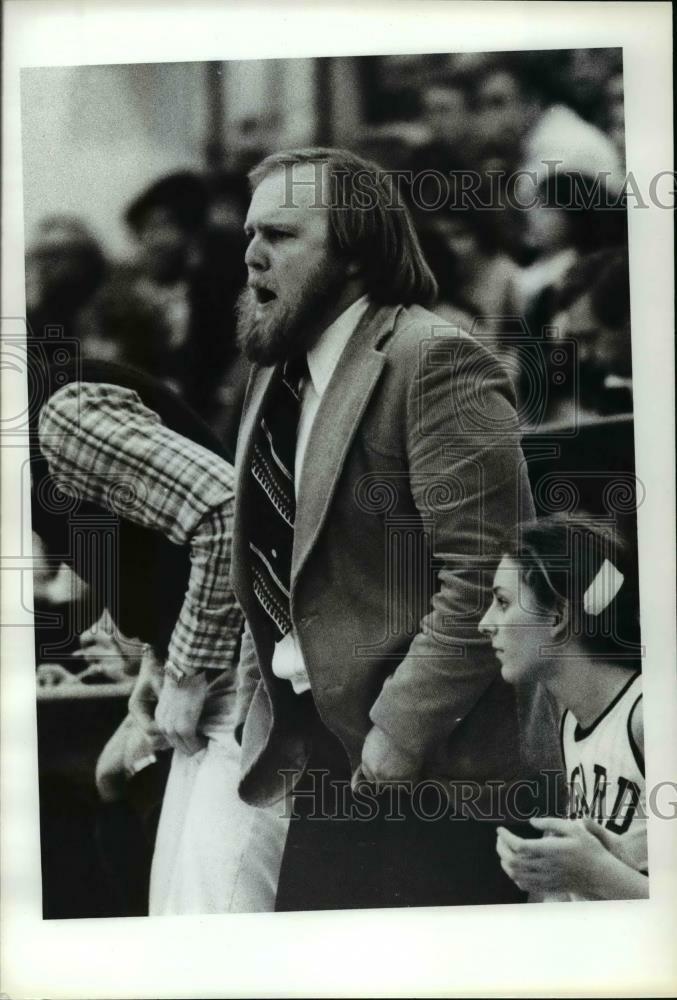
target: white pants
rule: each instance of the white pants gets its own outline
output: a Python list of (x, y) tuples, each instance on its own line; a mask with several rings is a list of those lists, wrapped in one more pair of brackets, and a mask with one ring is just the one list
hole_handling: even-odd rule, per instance
[(282, 855), (288, 826), (284, 801), (267, 808), (255, 808), (244, 803), (238, 796), (240, 750), (233, 736), (234, 690), (219, 680), (210, 688), (199, 728), (208, 738), (207, 747), (191, 757), (175, 750), (163, 802), (151, 872), (149, 911), (150, 915), (264, 912), (273, 910)]

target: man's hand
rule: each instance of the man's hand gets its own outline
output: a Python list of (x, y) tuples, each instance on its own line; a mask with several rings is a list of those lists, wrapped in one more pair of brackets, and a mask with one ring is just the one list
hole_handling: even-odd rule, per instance
[(172, 747), (188, 755), (192, 755), (206, 745), (206, 738), (196, 732), (197, 724), (202, 712), (208, 685), (205, 671), (201, 672), (192, 677), (188, 677), (180, 686), (168, 675), (165, 676), (155, 715), (155, 719), (161, 731)]
[(163, 683), (162, 664), (156, 657), (150, 646), (145, 646), (138, 676), (128, 704), (130, 714), (138, 726), (144, 733), (148, 739), (153, 749), (162, 749), (167, 747), (167, 742), (160, 728), (155, 720), (155, 712), (161, 692)]
[(374, 726), (367, 735), (363, 746), (361, 766), (362, 776), (368, 781), (379, 783), (393, 781), (414, 780), (418, 777), (420, 769), (420, 762), (400, 749), (378, 726)]

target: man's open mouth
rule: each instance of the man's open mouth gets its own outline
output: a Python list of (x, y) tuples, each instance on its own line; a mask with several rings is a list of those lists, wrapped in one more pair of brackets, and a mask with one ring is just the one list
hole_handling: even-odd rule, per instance
[(258, 304), (266, 304), (272, 301), (277, 297), (273, 291), (261, 286), (254, 286), (253, 291)]

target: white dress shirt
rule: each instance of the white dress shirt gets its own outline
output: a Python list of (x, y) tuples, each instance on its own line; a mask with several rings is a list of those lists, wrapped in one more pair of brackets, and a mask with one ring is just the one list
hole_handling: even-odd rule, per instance
[[(364, 295), (349, 306), (321, 335), (317, 342), (307, 355), (310, 378), (304, 379), (302, 386), (302, 398), (295, 456), (295, 490), (298, 495), (302, 467), (312, 427), (322, 399), (343, 351), (366, 311), (369, 304), (368, 296)], [(301, 650), (293, 630), (276, 643), (271, 667), (276, 676), (291, 682), (294, 692), (298, 694), (311, 689)]]

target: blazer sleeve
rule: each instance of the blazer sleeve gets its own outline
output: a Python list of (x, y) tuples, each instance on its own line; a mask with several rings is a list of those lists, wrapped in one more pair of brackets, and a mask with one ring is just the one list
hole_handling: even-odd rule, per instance
[(241, 642), (240, 657), (237, 673), (237, 687), (235, 713), (235, 739), (240, 745), (245, 721), (257, 686), (261, 677), (257, 653), (248, 623), (245, 618), (245, 624)]
[(533, 506), (520, 439), (512, 386), (500, 363), (481, 345), (466, 336), (440, 339), (433, 363), (414, 363), (407, 404), (407, 447), (411, 493), (419, 513), (433, 527), (433, 551), (438, 569), (436, 593), (406, 656), (385, 683), (370, 712), (371, 721), (418, 762), (451, 735), (499, 674), (499, 667), (486, 639), (477, 632), (499, 556), (501, 537), (519, 521), (533, 516)]

